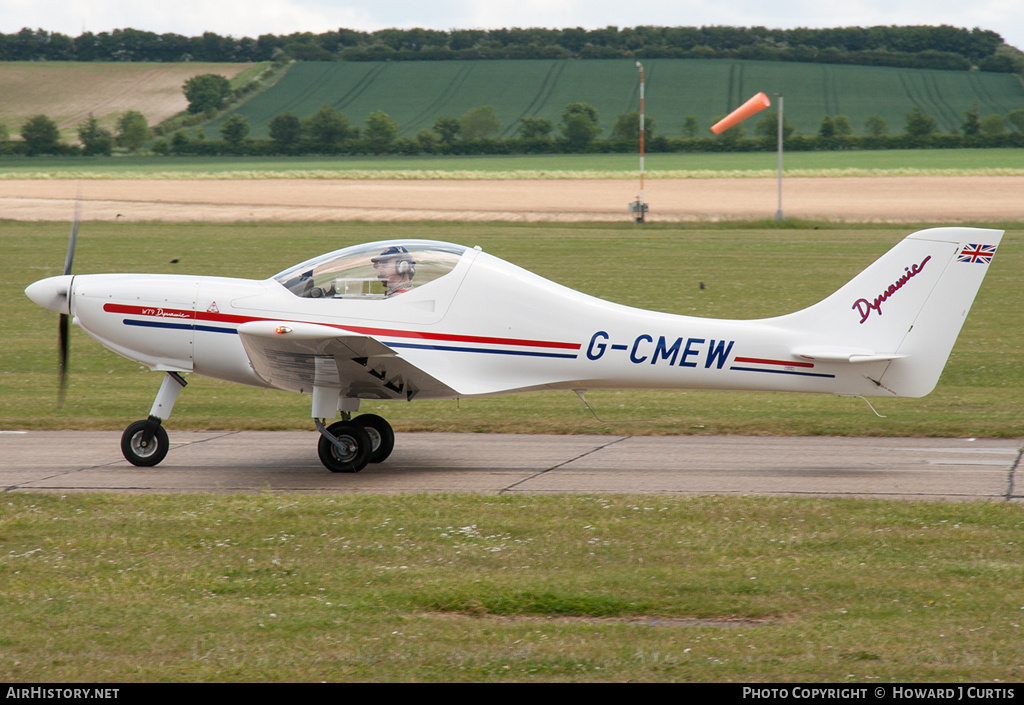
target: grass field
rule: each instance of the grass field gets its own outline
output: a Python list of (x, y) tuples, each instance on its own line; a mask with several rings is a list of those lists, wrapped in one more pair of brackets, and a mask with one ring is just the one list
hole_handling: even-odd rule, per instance
[(1019, 542), (1024, 520), (1019, 504), (931, 503), (700, 497), (248, 496), (32, 495), (6, 494), (0, 524), (0, 669), (11, 683), (258, 682), (639, 682), (838, 683), (876, 686), (891, 683), (1019, 683), (1024, 672), (1024, 606)]
[[(347, 178), (386, 177), (421, 178), (631, 178), (639, 172), (638, 155), (616, 154), (552, 155), (409, 157), (318, 157), (284, 158), (192, 157), (0, 158), (0, 179), (47, 178)], [(806, 176), (941, 174), (1024, 174), (1024, 149), (957, 149), (953, 150), (896, 150), (820, 152), (795, 152), (784, 155), (785, 173), (791, 176)], [(663, 153), (646, 155), (646, 169), (649, 178), (722, 177), (775, 175), (777, 166), (776, 153), (747, 153), (691, 154)]]
[[(638, 230), (632, 225), (587, 226), (431, 223), (202, 225), (89, 223), (81, 231), (75, 265), (77, 273), (112, 271), (170, 272), (264, 278), (320, 252), (353, 243), (399, 237), (440, 239), (474, 245), (566, 285), (619, 303), (692, 315), (725, 318), (758, 318), (790, 312), (824, 298), (909, 232), (912, 228), (819, 226), (653, 226)], [(645, 434), (706, 433), (966, 436), (1023, 437), (1024, 427), (1020, 389), (1024, 380), (1024, 330), (1014, 325), (1024, 293), (1018, 273), (1024, 264), (1020, 228), (1008, 232), (936, 391), (923, 399), (879, 399), (876, 405), (889, 418), (877, 419), (861, 401), (830, 396), (709, 392), (602, 392), (588, 396), (604, 423), (598, 423), (570, 392), (443, 402), (364, 405), (390, 418), (398, 430)], [(121, 428), (150, 407), (161, 377), (108, 352), (74, 328), (68, 402), (56, 411), (56, 316), (33, 305), (22, 293), (28, 283), (61, 270), (66, 246), (66, 224), (5, 223), (0, 238), (0, 299), (9, 333), (0, 355), (0, 428)], [(309, 425), (309, 398), (242, 387), (196, 378), (177, 403), (169, 428), (306, 429)], [(651, 287), (651, 280), (679, 283), (670, 287)]]
[[(332, 63), (300, 62), (276, 85), (236, 110), (250, 121), (252, 137), (267, 137), (270, 118), (289, 110), (304, 118), (326, 103), (346, 114), (353, 125), (363, 126), (370, 113), (381, 109), (399, 122), (401, 136), (412, 136), (441, 117), (459, 117), (472, 108), (490, 104), (496, 108), (504, 136), (512, 136), (521, 117), (546, 117), (557, 127), (563, 107), (572, 102), (586, 102), (596, 107), (607, 138), (619, 114), (639, 109), (638, 73), (632, 60), (527, 60), (519, 61), (365, 62)], [(785, 95), (785, 116), (799, 133), (816, 135), (822, 116), (846, 114), (857, 134), (863, 134), (866, 117), (881, 114), (893, 135), (902, 131), (906, 115), (916, 106), (937, 119), (942, 132), (959, 126), (976, 100), (982, 116), (1024, 108), (1024, 87), (1016, 77), (1007, 74), (733, 60), (645, 59), (646, 111), (663, 136), (681, 136), (684, 117), (694, 114), (702, 130), (758, 92)], [(215, 135), (220, 119), (205, 128)]]

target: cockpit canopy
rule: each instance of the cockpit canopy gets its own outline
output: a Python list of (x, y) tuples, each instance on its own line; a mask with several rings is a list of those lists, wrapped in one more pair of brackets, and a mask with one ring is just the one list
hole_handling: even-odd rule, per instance
[(417, 240), (397, 240), (378, 242), (353, 246), (322, 255), (292, 267), (272, 277), (298, 297), (308, 298), (367, 299), (384, 299), (386, 291), (378, 267), (382, 261), (394, 261), (400, 271), (409, 275), (407, 290), (429, 284), (453, 270), (467, 248), (463, 246), (441, 242)]

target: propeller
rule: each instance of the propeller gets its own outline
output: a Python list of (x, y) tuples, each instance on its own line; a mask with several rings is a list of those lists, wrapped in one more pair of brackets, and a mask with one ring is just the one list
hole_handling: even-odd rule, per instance
[[(62, 406), (65, 399), (68, 364), (70, 313), (61, 313), (59, 319), (59, 380), (58, 407)], [(75, 215), (71, 230), (68, 249), (63, 272), (65, 277), (71, 274), (78, 229), (80, 220), (81, 210), (80, 199), (76, 203)], [(70, 300), (70, 286), (67, 294)]]

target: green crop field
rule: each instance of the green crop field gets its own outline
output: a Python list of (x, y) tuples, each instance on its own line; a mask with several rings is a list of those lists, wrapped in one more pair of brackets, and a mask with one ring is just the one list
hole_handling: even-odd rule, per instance
[[(267, 137), (270, 118), (288, 110), (304, 118), (326, 104), (346, 114), (353, 125), (362, 126), (370, 113), (382, 109), (399, 123), (401, 136), (412, 136), (441, 117), (459, 117), (475, 106), (494, 105), (505, 136), (512, 136), (521, 117), (543, 117), (557, 125), (564, 105), (579, 101), (595, 105), (607, 138), (617, 115), (639, 108), (638, 72), (631, 60), (526, 60), (501, 61), (297, 63), (278, 84), (236, 109), (251, 122), (251, 137)], [(684, 117), (694, 114), (705, 133), (712, 122), (758, 92), (784, 94), (786, 119), (802, 134), (815, 135), (823, 115), (846, 114), (857, 134), (863, 134), (865, 118), (875, 113), (884, 117), (892, 134), (902, 133), (906, 115), (915, 107), (936, 118), (942, 132), (959, 126), (976, 101), (981, 116), (1024, 108), (1024, 87), (1018, 77), (1006, 74), (759, 61), (655, 59), (645, 61), (647, 115), (655, 121), (657, 134), (681, 137)], [(221, 123), (217, 120), (206, 129), (213, 135)]]
[[(412, 136), (441, 117), (459, 117), (472, 108), (489, 104), (496, 108), (504, 136), (512, 136), (521, 117), (544, 117), (557, 124), (565, 104), (580, 101), (596, 106), (607, 138), (618, 114), (639, 108), (638, 72), (631, 60), (503, 60), (497, 61), (383, 62), (299, 62), (276, 85), (239, 106), (236, 111), (249, 119), (252, 137), (267, 138), (269, 120), (287, 110), (303, 117), (328, 104), (345, 113), (353, 125), (362, 126), (370, 113), (381, 109), (399, 121), (401, 136)], [(1024, 87), (1018, 77), (1006, 74), (754, 61), (653, 59), (645, 61), (647, 112), (659, 135), (681, 136), (683, 118), (695, 115), (704, 135), (712, 122), (758, 91), (784, 94), (786, 119), (802, 134), (815, 135), (823, 115), (846, 114), (857, 134), (863, 133), (865, 118), (877, 113), (886, 120), (891, 134), (901, 133), (906, 116), (915, 106), (938, 120), (940, 131), (949, 131), (963, 123), (964, 113), (976, 103), (981, 116), (1024, 108)], [(71, 139), (75, 128), (91, 111), (108, 127), (125, 110), (139, 110), (155, 123), (186, 107), (180, 86), (187, 77), (207, 71), (230, 76), (252, 68), (245, 64), (45, 63), (17, 62), (0, 65), (0, 119), (13, 133), (28, 116), (43, 113), (58, 121)], [(226, 115), (204, 127), (208, 136), (215, 136)]]

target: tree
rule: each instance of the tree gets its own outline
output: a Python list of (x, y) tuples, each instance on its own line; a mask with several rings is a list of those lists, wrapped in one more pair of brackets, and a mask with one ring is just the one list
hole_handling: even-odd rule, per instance
[(836, 129), (833, 117), (826, 114), (821, 121), (819, 126), (818, 135), (820, 137), (828, 139), (836, 136)]
[[(1024, 109), (1016, 109), (1007, 113), (1007, 121), (1011, 123), (1018, 131), (1024, 133)], [(0, 126), (0, 132), (2, 132), (2, 126)]]
[(388, 152), (398, 133), (398, 123), (386, 113), (378, 110), (372, 113), (367, 119), (367, 126), (365, 132), (366, 141), (369, 148), (372, 152), (379, 154)]
[(568, 104), (563, 111), (561, 117), (561, 131), (571, 151), (582, 151), (586, 149), (602, 130), (598, 125), (598, 117), (596, 109), (589, 104), (577, 102)]
[(217, 74), (201, 74), (188, 79), (183, 85), (183, 91), (189, 102), (188, 112), (195, 114), (207, 112), (212, 112), (221, 108), (225, 99), (230, 95), (230, 83), (225, 77)]
[(888, 127), (886, 122), (881, 115), (876, 114), (872, 114), (865, 120), (865, 129), (868, 135), (879, 137), (888, 133)]
[(545, 118), (522, 117), (516, 133), (524, 140), (537, 140), (548, 139), (553, 129), (551, 121)]
[(288, 42), (282, 49), (284, 54), (297, 61), (333, 61), (335, 58), (331, 53), (316, 43), (311, 36), (302, 41)]
[(83, 146), (83, 153), (88, 156), (99, 155), (111, 155), (113, 145), (113, 137), (110, 131), (100, 127), (97, 120), (91, 112), (86, 121), (80, 124), (78, 128), (78, 136)]
[(691, 138), (697, 137), (699, 133), (699, 124), (697, 119), (694, 115), (689, 115), (684, 119), (683, 126), (683, 132), (684, 136)]
[(914, 137), (926, 137), (937, 132), (937, 124), (935, 119), (925, 114), (916, 106), (911, 112), (906, 115), (906, 120), (905, 131), (907, 135)]
[(981, 132), (980, 115), (979, 116), (977, 101), (975, 101), (971, 109), (964, 112), (965, 119), (961, 126), (961, 130), (965, 136), (973, 136), (977, 135)]
[[(1024, 108), (1019, 108), (1016, 110), (1010, 111), (1007, 115), (1007, 122), (1016, 127), (1018, 132), (1024, 132)], [(0, 126), (0, 133), (3, 129), (3, 126)]]
[(497, 112), (493, 105), (485, 105), (467, 111), (459, 120), (460, 132), (463, 139), (469, 141), (481, 140), (496, 135), (501, 129), (501, 124), (497, 116)]
[(118, 120), (116, 127), (116, 142), (120, 146), (136, 152), (152, 135), (145, 117), (139, 111), (127, 111)]
[(177, 154), (184, 154), (190, 151), (191, 141), (185, 130), (179, 129), (172, 135), (170, 143), (170, 152)]
[(1000, 135), (1005, 133), (1006, 129), (1006, 122), (1002, 115), (996, 114), (992, 114), (987, 116), (980, 121), (980, 133), (987, 137)]
[(439, 136), (443, 145), (447, 148), (451, 148), (458, 138), (461, 128), (459, 119), (450, 117), (441, 117), (436, 120), (433, 129)]
[[(778, 127), (778, 113), (774, 111), (765, 111), (755, 125), (754, 134), (757, 136), (770, 139), (773, 145), (777, 139)], [(794, 131), (794, 127), (790, 124), (784, 114), (783, 119), (783, 138), (784, 140), (790, 137)]]
[[(620, 141), (633, 142), (638, 142), (640, 131), (640, 116), (638, 111), (634, 111), (626, 113), (619, 114), (613, 127), (611, 139)], [(645, 116), (644, 125), (645, 136), (648, 140), (653, 137), (655, 130), (655, 123), (652, 118)]]
[(279, 114), (272, 118), (269, 124), (269, 133), (272, 140), (277, 144), (279, 148), (291, 148), (300, 141), (302, 130), (302, 123), (296, 114), (291, 111)]
[(853, 128), (847, 116), (841, 114), (833, 117), (833, 124), (836, 137), (846, 137), (853, 134)]
[(341, 147), (352, 135), (353, 130), (350, 126), (347, 117), (342, 113), (329, 106), (324, 105), (315, 113), (304, 120), (301, 125), (303, 133), (314, 147), (323, 151), (332, 151)]
[(220, 133), (224, 140), (234, 147), (240, 146), (250, 130), (249, 122), (245, 117), (237, 113), (234, 113), (225, 120), (220, 129)]
[(434, 130), (427, 128), (423, 128), (416, 135), (414, 142), (418, 151), (427, 154), (435, 154), (441, 152), (442, 142), (440, 135)]
[(5, 123), (0, 122), (0, 142), (5, 142), (9, 140), (10, 136), (9, 129)]
[(22, 125), (20, 133), (26, 145), (28, 155), (51, 154), (58, 152), (60, 148), (60, 139), (59, 130), (55, 122), (45, 115), (40, 114), (32, 117)]

